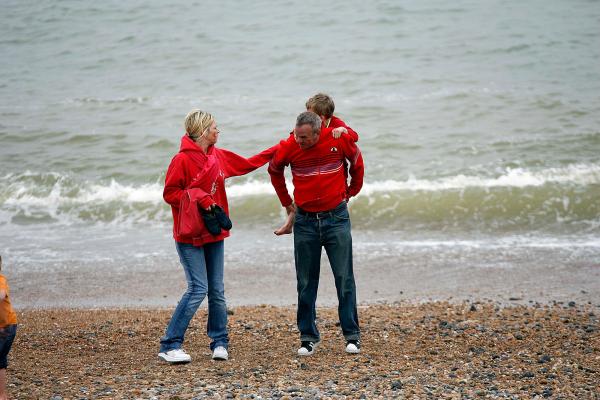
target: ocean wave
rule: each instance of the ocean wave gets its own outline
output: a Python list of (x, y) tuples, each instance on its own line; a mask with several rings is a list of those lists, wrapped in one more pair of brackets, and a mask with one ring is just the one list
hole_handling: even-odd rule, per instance
[(64, 102), (69, 103), (81, 104), (88, 103), (105, 105), (120, 104), (142, 104), (146, 103), (150, 101), (150, 97), (131, 97), (109, 98), (85, 97), (79, 98), (68, 99)]
[(530, 186), (536, 187), (554, 183), (573, 185), (585, 185), (600, 184), (600, 165), (593, 165), (575, 164), (564, 167), (543, 169), (538, 171), (533, 171), (521, 168), (509, 168), (501, 175), (494, 177), (485, 177), (463, 174), (431, 180), (412, 177), (404, 181), (388, 180), (365, 185), (362, 194), (367, 195), (377, 192), (408, 190), (413, 191), (429, 191), (460, 190), (470, 188), (479, 188), (512, 187), (521, 188)]
[[(543, 228), (563, 224), (580, 223), (584, 229), (597, 229), (600, 218), (600, 206), (596, 200), (600, 195), (600, 165), (573, 164), (565, 167), (549, 168), (534, 171), (521, 168), (508, 169), (494, 177), (463, 174), (433, 179), (411, 177), (405, 180), (391, 180), (367, 181), (359, 195), (351, 203), (353, 219), (360, 226), (371, 228), (391, 227), (400, 229), (409, 225), (438, 228), (459, 227), (494, 229), (509, 229), (513, 227)], [(113, 179), (105, 182), (81, 181), (72, 175), (55, 172), (42, 173), (28, 171), (0, 176), (0, 223), (28, 224), (63, 223), (146, 223), (170, 221), (170, 211), (162, 197), (163, 184), (160, 180), (150, 183), (125, 183)], [(270, 182), (237, 178), (228, 182), (227, 191), (235, 217), (242, 221), (259, 221), (277, 216), (281, 208)]]

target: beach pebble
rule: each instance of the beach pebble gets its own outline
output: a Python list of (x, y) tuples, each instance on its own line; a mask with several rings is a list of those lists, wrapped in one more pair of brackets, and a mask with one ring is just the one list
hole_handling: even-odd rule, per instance
[(398, 390), (402, 389), (403, 385), (401, 381), (400, 380), (396, 380), (391, 383), (391, 389), (394, 390)]
[[(211, 362), (209, 348), (210, 339), (203, 334), (207, 313), (202, 308), (191, 324), (184, 348), (193, 356), (192, 364), (170, 365), (156, 361), (156, 346), (170, 315), (168, 310), (23, 310), (20, 317), (18, 356), (13, 358), (9, 386), (12, 398), (116, 398), (215, 399), (220, 398), (269, 399), (432, 398), (448, 399), (501, 398), (555, 398), (561, 393), (569, 393), (569, 398), (590, 398), (600, 370), (600, 359), (594, 349), (600, 348), (599, 337), (583, 332), (587, 326), (595, 327), (597, 322), (589, 315), (592, 311), (558, 307), (535, 308), (528, 306), (496, 308), (495, 304), (477, 304), (477, 319), (465, 317), (471, 304), (424, 303), (417, 305), (376, 305), (360, 308), (361, 325), (365, 339), (361, 355), (348, 357), (340, 343), (340, 332), (333, 322), (337, 319), (337, 309), (319, 308), (319, 317), (322, 342), (313, 356), (300, 358), (296, 356), (295, 308), (291, 307), (244, 307), (236, 310), (236, 319), (229, 320), (231, 360), (221, 363)], [(77, 357), (63, 357), (55, 351), (66, 339), (77, 352)], [(92, 344), (82, 332), (94, 333), (96, 339)], [(57, 336), (54, 323), (60, 319), (61, 334)], [(113, 321), (110, 329), (103, 328), (107, 319)]]
[(551, 357), (548, 355), (544, 354), (538, 359), (538, 363), (544, 363), (549, 362), (551, 361)]

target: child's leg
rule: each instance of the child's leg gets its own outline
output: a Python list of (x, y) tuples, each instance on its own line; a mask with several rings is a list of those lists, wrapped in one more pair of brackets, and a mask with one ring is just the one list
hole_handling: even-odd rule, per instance
[(0, 400), (7, 400), (6, 387), (6, 368), (2, 368), (1, 370), (0, 368)]
[(17, 325), (10, 325), (0, 329), (0, 400), (7, 400), (6, 385), (6, 369), (8, 365), (7, 358), (9, 352), (16, 334)]

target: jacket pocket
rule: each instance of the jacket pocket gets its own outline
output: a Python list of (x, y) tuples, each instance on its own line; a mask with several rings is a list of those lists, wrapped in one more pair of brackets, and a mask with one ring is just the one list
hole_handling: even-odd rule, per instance
[(196, 201), (192, 201), (189, 192), (186, 190), (183, 195), (180, 202), (179, 216), (178, 231), (176, 232), (178, 236), (186, 238), (191, 238), (199, 236), (205, 231), (206, 231), (203, 220), (198, 209), (198, 205)]

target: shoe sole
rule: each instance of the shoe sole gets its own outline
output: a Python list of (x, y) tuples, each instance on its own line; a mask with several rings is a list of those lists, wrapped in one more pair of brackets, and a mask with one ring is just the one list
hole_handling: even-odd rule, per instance
[(362, 351), (360, 349), (354, 350), (345, 349), (346, 353), (351, 354), (358, 354)]
[(219, 361), (227, 361), (228, 359), (228, 357), (214, 357), (213, 355), (212, 360)]
[(320, 342), (318, 342), (314, 344), (313, 349), (311, 352), (304, 354), (302, 354), (298, 352), (297, 353), (298, 356), (309, 356), (313, 354), (316, 350)]
[(191, 358), (190, 360), (168, 360), (168, 359), (161, 356), (158, 356), (159, 360), (171, 364), (186, 364), (191, 362)]

